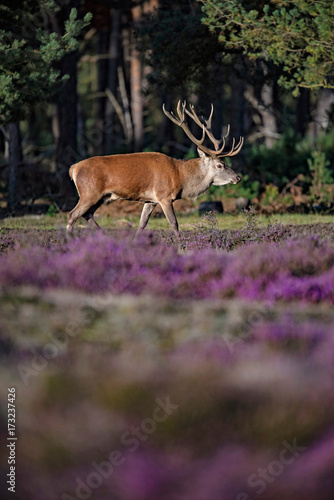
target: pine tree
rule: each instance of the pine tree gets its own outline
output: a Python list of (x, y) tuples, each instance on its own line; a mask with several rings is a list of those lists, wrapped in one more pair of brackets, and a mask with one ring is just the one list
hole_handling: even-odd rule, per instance
[[(18, 142), (18, 122), (28, 117), (31, 108), (37, 103), (50, 97), (68, 79), (67, 75), (62, 75), (55, 65), (65, 56), (78, 48), (78, 37), (84, 27), (89, 21), (91, 16), (87, 14), (84, 19), (78, 19), (76, 8), (72, 10), (65, 24), (65, 34), (61, 36), (49, 30), (49, 14), (57, 12), (65, 1), (61, 0), (4, 0), (0, 6), (0, 125), (7, 128), (7, 137), (9, 141), (9, 152), (15, 150), (11, 145), (11, 141)], [(18, 155), (9, 155), (9, 167), (8, 204), (10, 209), (14, 208), (16, 201), (16, 173), (18, 166)]]
[(282, 72), (278, 83), (288, 89), (293, 89), (294, 95), (298, 95), (299, 87), (314, 88), (334, 88), (334, 3), (330, 1), (304, 0), (268, 0), (264, 2), (259, 2), (255, 0), (230, 0), (223, 2), (219, 0), (199, 0), (203, 5), (202, 9), (205, 14), (203, 22), (213, 30), (218, 31), (220, 40), (227, 49), (246, 54), (251, 58), (269, 60), (281, 66)]

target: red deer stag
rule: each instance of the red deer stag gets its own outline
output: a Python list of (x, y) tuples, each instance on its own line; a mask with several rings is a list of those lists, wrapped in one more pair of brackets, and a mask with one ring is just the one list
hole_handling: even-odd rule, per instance
[[(173, 202), (178, 199), (187, 199), (196, 198), (207, 190), (212, 184), (218, 186), (230, 183), (237, 184), (241, 178), (223, 161), (223, 157), (234, 156), (241, 150), (243, 143), (242, 136), (236, 146), (234, 138), (230, 152), (223, 152), (229, 131), (229, 125), (226, 136), (219, 140), (214, 137), (211, 128), (211, 122), (213, 114), (213, 104), (209, 118), (202, 123), (192, 105), (189, 111), (186, 107), (186, 102), (179, 101), (177, 107), (178, 118), (171, 112), (167, 112), (163, 104), (163, 112), (172, 122), (181, 127), (189, 138), (197, 147), (199, 158), (188, 160), (177, 160), (160, 153), (149, 152), (93, 157), (79, 162), (71, 167), (69, 173), (76, 186), (80, 198), (78, 203), (68, 215), (67, 231), (71, 232), (76, 221), (82, 216), (88, 221), (99, 227), (94, 218), (94, 213), (103, 202), (119, 199), (144, 202), (144, 206), (141, 215), (138, 231), (142, 231), (146, 226), (155, 206), (159, 204), (174, 231), (178, 231), (178, 224), (173, 207)], [(186, 122), (186, 113), (202, 130), (202, 137), (199, 141), (191, 132)], [(210, 149), (203, 145), (206, 134), (216, 149)]]

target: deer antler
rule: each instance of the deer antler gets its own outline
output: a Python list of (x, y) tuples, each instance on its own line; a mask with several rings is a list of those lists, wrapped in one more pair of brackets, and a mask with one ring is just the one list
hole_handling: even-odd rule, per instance
[(178, 119), (173, 112), (167, 112), (165, 108), (165, 104), (163, 104), (163, 111), (166, 116), (174, 123), (182, 128), (186, 134), (194, 144), (198, 146), (201, 150), (205, 151), (209, 151), (203, 145), (205, 137), (205, 128), (203, 124), (200, 125), (203, 130), (203, 134), (201, 140), (198, 139), (193, 135), (185, 121), (186, 102), (182, 103), (182, 110), (181, 107), (181, 101), (178, 101), (177, 108)]
[[(241, 150), (244, 140), (242, 136), (235, 148), (235, 139), (233, 139), (232, 148), (228, 153), (222, 153), (225, 147), (225, 143), (230, 131), (230, 125), (228, 125), (226, 135), (220, 140), (215, 138), (211, 129), (211, 125), (214, 107), (211, 103), (211, 110), (209, 118), (203, 124), (202, 122), (196, 113), (193, 105), (190, 105), (190, 111), (186, 109), (186, 100), (182, 104), (182, 110), (181, 107), (181, 101), (179, 101), (177, 107), (178, 118), (171, 112), (167, 112), (165, 108), (165, 104), (163, 104), (163, 113), (176, 124), (181, 127), (194, 144), (197, 145), (200, 150), (214, 158), (230, 156), (236, 155)], [(193, 119), (197, 125), (203, 128), (203, 133), (201, 141), (194, 137), (185, 121), (185, 113)], [(203, 145), (206, 134), (215, 147), (215, 150), (207, 148)]]

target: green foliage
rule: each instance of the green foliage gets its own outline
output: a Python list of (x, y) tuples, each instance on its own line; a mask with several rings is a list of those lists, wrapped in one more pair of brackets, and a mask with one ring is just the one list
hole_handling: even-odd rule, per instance
[(48, 209), (46, 215), (50, 217), (55, 217), (59, 212), (59, 210), (55, 204), (51, 204)]
[(254, 59), (260, 58), (273, 61), (276, 65), (281, 65), (283, 72), (278, 83), (288, 89), (294, 89), (294, 94), (298, 95), (298, 87), (307, 87), (311, 88), (322, 87), (334, 88), (334, 32), (333, 28), (334, 18), (334, 4), (330, 1), (304, 0), (268, 0), (264, 3), (253, 0), (230, 0), (223, 2), (219, 0), (199, 0), (203, 5), (202, 9), (205, 15), (203, 21), (213, 31), (218, 31), (220, 40), (228, 49), (243, 53)]
[(65, 32), (63, 37), (55, 33), (50, 33), (45, 29), (42, 15), (46, 16), (47, 9), (58, 10), (57, 3), (50, 0), (46, 1), (36, 1), (10, 2), (3, 2), (0, 6), (0, 16), (1, 20), (0, 35), (0, 125), (5, 125), (11, 122), (25, 119), (33, 105), (52, 95), (56, 87), (66, 80), (67, 76), (60, 77), (60, 72), (55, 65), (67, 54), (77, 49), (78, 45), (77, 38), (82, 30), (90, 21), (91, 15), (87, 14), (83, 20), (77, 19), (77, 9), (72, 9), (69, 18), (65, 23)]
[(281, 188), (300, 174), (304, 175), (306, 180), (309, 175), (309, 158), (312, 156), (314, 149), (324, 152), (327, 158), (330, 158), (333, 153), (334, 130), (327, 134), (320, 134), (313, 145), (308, 137), (304, 138), (300, 137), (293, 129), (286, 129), (279, 139), (272, 148), (267, 148), (264, 144), (254, 145), (248, 152), (248, 167), (258, 179), (261, 179), (261, 184), (265, 185), (272, 183)]
[(279, 195), (279, 190), (277, 186), (271, 183), (265, 186), (265, 190), (263, 194), (262, 201), (264, 205), (270, 205), (274, 203), (277, 199)]
[(294, 178), (299, 174), (308, 174), (307, 158), (310, 156), (311, 146), (306, 140), (300, 138), (293, 129), (286, 129), (272, 148), (268, 148), (263, 144), (254, 144), (248, 152), (248, 168), (260, 179), (262, 184), (274, 183), (281, 188), (290, 180)]
[(272, 148), (267, 148), (264, 144), (254, 145), (247, 151), (247, 167), (254, 174), (251, 181), (248, 175), (244, 175), (241, 182), (236, 185), (228, 185), (221, 187), (211, 186), (206, 195), (207, 199), (212, 200), (219, 199), (223, 197), (243, 197), (251, 199), (258, 198), (261, 191), (261, 202), (265, 205), (271, 205), (279, 200), (283, 204), (293, 204), (293, 200), (288, 191), (284, 196), (280, 192), (287, 184), (298, 177), (302, 184), (303, 192), (311, 195), (310, 201), (332, 202), (334, 197), (333, 185), (334, 181), (333, 169), (330, 160), (333, 156), (334, 131), (319, 135), (314, 145), (308, 137), (304, 138), (298, 136), (293, 129), (287, 129)]
[(284, 226), (275, 220), (271, 222), (266, 221), (265, 224), (260, 223), (258, 214), (253, 207), (243, 210), (244, 222), (242, 227), (237, 231), (228, 232), (220, 229), (217, 218), (215, 213), (211, 211), (207, 212), (198, 223), (194, 224), (192, 230), (181, 231), (176, 239), (175, 233), (170, 233), (164, 240), (169, 244), (176, 244), (181, 250), (186, 252), (208, 248), (223, 249), (229, 251), (233, 250), (240, 246), (253, 242), (260, 242), (264, 241), (272, 243), (278, 243), (287, 236), (290, 226)]
[(245, 243), (246, 242), (263, 242), (278, 243), (288, 235), (290, 229), (290, 225), (283, 225), (279, 222), (275, 220), (270, 221), (266, 224), (261, 224), (259, 220), (259, 216), (255, 209), (252, 206), (248, 209), (244, 209), (245, 223), (244, 227), (239, 230), (235, 236), (233, 248)]
[(333, 190), (331, 185), (334, 183), (333, 173), (329, 168), (330, 162), (326, 158), (325, 153), (320, 151), (313, 151), (311, 154), (311, 158), (308, 158), (307, 162), (312, 176), (312, 181), (311, 185), (310, 190), (311, 197), (315, 200), (322, 202), (333, 202)]
[(184, 157), (184, 159), (189, 160), (189, 159), (193, 159), (198, 157), (198, 155), (195, 149), (191, 147), (188, 151)]
[(228, 197), (243, 197), (247, 198), (251, 200), (258, 197), (259, 193), (260, 183), (258, 180), (250, 180), (249, 175), (245, 174), (242, 179), (238, 184), (234, 185), (227, 185), (224, 191), (224, 195)]
[(245, 174), (239, 183), (235, 185), (229, 184), (223, 187), (217, 186), (211, 186), (207, 194), (208, 200), (219, 199), (223, 197), (232, 198), (244, 197), (251, 200), (259, 196), (260, 182), (257, 180), (250, 180), (249, 175)]

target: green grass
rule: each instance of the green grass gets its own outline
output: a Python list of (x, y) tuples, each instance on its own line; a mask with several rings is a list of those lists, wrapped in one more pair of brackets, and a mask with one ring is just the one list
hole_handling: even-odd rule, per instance
[(56, 216), (40, 215), (28, 215), (17, 217), (10, 217), (0, 220), (0, 231), (5, 228), (18, 229), (58, 229), (66, 227), (66, 215), (61, 214)]
[[(304, 224), (327, 223), (334, 223), (334, 216), (311, 214), (312, 215), (304, 214), (276, 214), (272, 216), (259, 215), (259, 223), (267, 223), (270, 221), (277, 221), (283, 224)], [(243, 227), (245, 223), (245, 216), (242, 214), (223, 214), (217, 216), (218, 225), (220, 229), (237, 229)], [(178, 222), (179, 220), (180, 229), (188, 229), (190, 225), (196, 224), (200, 222), (202, 218), (198, 215), (187, 215), (177, 214)], [(151, 218), (149, 222), (149, 227), (152, 229), (167, 229), (170, 227), (167, 221), (164, 217), (159, 218)], [(134, 224), (137, 225), (139, 221), (139, 218), (134, 218)], [(104, 222), (102, 218), (101, 225)]]
[[(0, 230), (5, 228), (26, 229), (62, 229), (66, 227), (66, 214), (59, 214), (54, 216), (42, 215), (28, 215), (20, 217), (11, 217), (0, 220)], [(334, 216), (330, 215), (310, 214), (278, 214), (268, 217), (262, 214), (258, 220), (263, 223), (275, 220), (283, 224), (304, 224), (327, 223), (334, 223)], [(123, 216), (111, 217), (107, 216), (97, 217), (98, 222), (102, 227), (109, 228), (118, 228), (129, 223), (135, 228), (139, 225), (139, 216), (135, 215), (127, 215)], [(218, 224), (221, 229), (237, 229), (243, 226), (245, 222), (245, 217), (241, 214), (236, 215), (228, 214), (217, 215)], [(177, 214), (178, 221), (181, 229), (190, 229), (194, 224), (201, 222), (201, 217), (196, 214), (187, 215)], [(168, 222), (164, 216), (158, 217), (152, 216), (147, 227), (153, 229), (169, 229), (170, 227)], [(77, 224), (78, 227), (87, 225), (84, 220), (80, 219)]]

